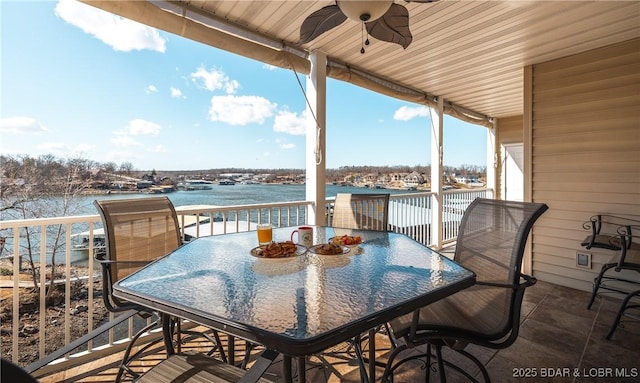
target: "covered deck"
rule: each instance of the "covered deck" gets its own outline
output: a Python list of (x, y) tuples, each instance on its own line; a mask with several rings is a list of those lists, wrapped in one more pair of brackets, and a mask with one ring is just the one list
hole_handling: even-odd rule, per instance
[[(443, 115), (448, 114), (489, 128), (489, 142), (477, 144), (488, 149), (488, 187), (497, 199), (507, 199), (506, 147), (516, 144), (522, 151), (517, 161), (523, 200), (548, 203), (550, 210), (534, 227), (523, 271), (538, 277), (539, 283), (526, 293), (521, 334), (514, 346), (496, 353), (477, 349), (495, 381), (531, 381), (540, 379), (544, 371), (562, 381), (638, 381), (638, 323), (618, 329), (612, 341), (603, 340), (619, 301), (600, 301), (590, 310), (585, 309), (593, 277), (610, 254), (596, 249), (589, 250), (590, 268), (577, 267), (576, 259), (584, 234), (581, 223), (597, 212), (640, 218), (640, 71), (640, 3), (632, 1), (592, 2), (439, 1), (429, 5), (418, 2), (403, 3), (409, 10), (414, 41), (405, 51), (390, 43), (375, 41), (376, 47), (360, 55), (361, 24), (350, 21), (306, 44), (299, 44), (299, 26), (308, 15), (333, 1), (280, 2), (250, 1), (84, 1), (89, 4), (129, 19), (308, 76), (306, 88), (312, 102), (307, 106), (316, 119), (307, 126), (307, 199), (296, 206), (283, 206), (275, 219), (280, 224), (325, 223), (325, 134), (326, 78), (342, 80), (403, 100), (430, 107), (434, 112), (433, 124), (424, 128), (433, 133), (430, 158), (432, 169), (428, 236), (409, 230), (407, 234), (440, 250), (456, 233), (446, 233), (443, 220), (446, 194), (442, 189), (442, 165)], [(113, 381), (112, 363), (122, 345), (110, 337), (106, 347), (83, 353), (76, 369), (49, 366), (42, 370), (42, 381)], [(0, 222), (0, 229), (13, 229), (11, 250), (19, 255), (20, 227), (27, 225), (44, 228), (49, 224), (63, 224), (70, 235), (73, 224), (87, 224), (91, 243), (99, 220), (97, 215), (16, 223)], [(18, 279), (14, 280), (13, 328), (5, 334), (13, 349), (4, 356), (19, 361)], [(39, 358), (47, 355), (44, 313), (40, 316)], [(343, 370), (344, 376), (336, 381), (359, 381), (356, 369)], [(39, 312), (45, 313), (44, 289), (45, 273), (41, 273)], [(68, 312), (64, 314), (66, 345), (71, 341)], [(65, 268), (65, 291), (71, 290), (71, 269)], [(44, 247), (33, 251), (43, 264), (47, 253)], [(149, 364), (161, 359), (160, 351), (149, 356)], [(238, 207), (221, 208), (222, 215), (238, 211)], [(93, 306), (89, 305), (89, 318), (93, 316)], [(15, 262), (14, 276), (20, 274)], [(71, 305), (68, 293), (64, 303)]]
[[(495, 382), (509, 382), (538, 381), (553, 378), (553, 382), (640, 382), (637, 347), (640, 340), (640, 322), (629, 322), (617, 330), (612, 340), (607, 341), (605, 337), (613, 320), (619, 301), (610, 299), (599, 299), (591, 310), (587, 310), (588, 293), (544, 282), (540, 282), (527, 290), (523, 305), (521, 334), (515, 344), (508, 349), (497, 351), (474, 347), (469, 350), (478, 356)], [(112, 382), (116, 375), (120, 354), (116, 353), (61, 372), (48, 374), (40, 378), (41, 383), (84, 382)], [(326, 356), (322, 359), (315, 357), (310, 358), (307, 364), (307, 379), (311, 382), (361, 382), (357, 366), (345, 360), (341, 358)], [(424, 365), (415, 360), (398, 370), (396, 377), (397, 382), (420, 382), (424, 376)], [(136, 366), (137, 371), (144, 371), (163, 359), (165, 355), (163, 347), (155, 347)], [(377, 360), (383, 362), (389, 349), (389, 342), (383, 334), (377, 334)], [(282, 381), (282, 361), (278, 358), (265, 375), (277, 382)], [(467, 361), (449, 351), (446, 356), (449, 360), (471, 369)], [(202, 344), (195, 342), (186, 345), (182, 350), (201, 350)], [(447, 379), (451, 382), (465, 382), (466, 378), (449, 373)], [(380, 381), (383, 368), (378, 368), (376, 381)], [(244, 355), (242, 351), (236, 356), (241, 359)], [(344, 352), (344, 347), (334, 349)]]

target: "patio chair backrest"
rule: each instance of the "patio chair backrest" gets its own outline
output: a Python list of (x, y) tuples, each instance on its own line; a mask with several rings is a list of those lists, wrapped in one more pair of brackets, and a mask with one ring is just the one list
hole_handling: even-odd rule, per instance
[(151, 261), (176, 249), (181, 243), (181, 236), (177, 216), (173, 205), (167, 197), (152, 197), (148, 198), (102, 200), (93, 202), (101, 216), (105, 230), (106, 254), (102, 255), (97, 254), (96, 259), (103, 264), (103, 284), (105, 299), (109, 298), (114, 310), (123, 303), (111, 296), (113, 283), (129, 275)]
[(519, 328), (520, 309), (525, 288), (535, 283), (535, 279), (520, 273), (527, 238), (535, 221), (548, 209), (547, 204), (508, 201), (477, 198), (466, 209), (461, 222), (454, 258), (459, 263), (476, 273), (476, 284), (453, 295), (424, 307), (410, 315), (396, 319), (392, 323), (395, 332), (400, 336), (407, 336), (415, 341), (419, 339), (449, 339), (466, 343), (473, 343), (492, 348), (505, 348), (516, 340)]
[(339, 193), (336, 196), (333, 209), (333, 216), (332, 227), (348, 229), (361, 229), (383, 231), (388, 231), (388, 216), (389, 194), (361, 194)]
[[(517, 299), (524, 289), (515, 289), (521, 282), (521, 269), (527, 238), (535, 221), (547, 208), (546, 204), (486, 199), (477, 198), (466, 210), (460, 225), (456, 246), (454, 260), (475, 272), (479, 284), (464, 294), (473, 294), (474, 298), (464, 302), (465, 310), (479, 310), (474, 316), (477, 322), (468, 329), (472, 331), (477, 331), (490, 338), (497, 339), (506, 335), (517, 325), (513, 310), (517, 309), (519, 315), (520, 303)], [(515, 288), (493, 287), (482, 283), (498, 284)]]
[[(396, 318), (390, 322), (391, 332), (395, 338), (404, 338), (406, 342), (395, 349), (390, 356), (385, 373), (385, 378), (409, 358), (402, 359), (394, 364), (393, 359), (404, 349), (426, 343), (435, 346), (439, 369), (444, 376), (441, 348), (447, 346), (467, 357), (480, 369), (485, 381), (490, 380), (484, 364), (464, 349), (469, 343), (494, 349), (503, 349), (514, 343), (518, 336), (519, 331), (521, 306), (525, 289), (536, 283), (536, 279), (521, 272), (527, 238), (535, 222), (548, 208), (546, 204), (476, 198), (466, 209), (462, 219), (456, 244), (454, 260), (476, 273), (476, 284), (417, 310), (412, 314)], [(463, 369), (453, 368), (471, 378)], [(426, 352), (430, 356), (430, 346)]]

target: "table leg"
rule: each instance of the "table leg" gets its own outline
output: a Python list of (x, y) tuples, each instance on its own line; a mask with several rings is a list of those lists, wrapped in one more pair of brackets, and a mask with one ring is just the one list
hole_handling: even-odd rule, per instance
[(306, 358), (304, 357), (298, 357), (297, 359), (298, 369), (298, 373), (299, 377), (298, 382), (301, 383), (305, 383), (306, 381)]
[(285, 383), (293, 383), (292, 374), (292, 362), (291, 357), (287, 355), (283, 355), (283, 373), (285, 381)]
[(369, 378), (370, 382), (375, 382), (376, 378), (376, 373), (375, 354), (376, 350), (375, 346), (375, 342), (376, 330), (372, 328), (369, 332)]
[(231, 335), (228, 335), (228, 363), (231, 365), (235, 365), (235, 337)]
[(173, 346), (173, 331), (172, 320), (170, 316), (166, 314), (161, 314), (162, 320), (163, 335), (163, 339), (167, 355), (172, 355), (176, 353)]

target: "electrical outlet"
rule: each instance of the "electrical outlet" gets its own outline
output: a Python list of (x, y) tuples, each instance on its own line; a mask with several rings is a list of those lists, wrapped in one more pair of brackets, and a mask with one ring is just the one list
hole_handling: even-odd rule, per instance
[(580, 268), (592, 269), (591, 268), (591, 261), (592, 255), (589, 253), (584, 252), (580, 251), (576, 251), (576, 266)]

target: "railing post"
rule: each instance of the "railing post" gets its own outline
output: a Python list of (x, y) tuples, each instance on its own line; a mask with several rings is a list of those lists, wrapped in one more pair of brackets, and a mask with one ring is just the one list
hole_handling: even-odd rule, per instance
[(431, 226), (431, 246), (437, 249), (441, 249), (443, 242), (443, 224), (442, 220), (443, 216), (443, 192), (442, 188), (443, 168), (443, 127), (444, 105), (444, 98), (441, 96), (437, 98), (437, 109), (434, 117), (434, 108), (430, 108), (431, 112), (432, 135), (431, 138), (431, 177), (432, 207), (433, 211)]

